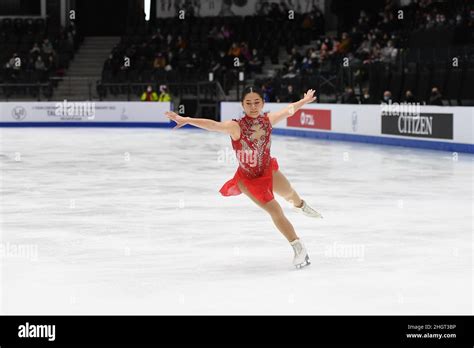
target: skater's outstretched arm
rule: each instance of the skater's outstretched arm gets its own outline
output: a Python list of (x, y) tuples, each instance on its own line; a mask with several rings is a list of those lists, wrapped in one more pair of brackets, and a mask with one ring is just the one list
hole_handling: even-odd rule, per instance
[(304, 105), (308, 103), (312, 102), (317, 99), (314, 95), (315, 91), (310, 89), (304, 94), (304, 98), (294, 103), (289, 104), (287, 107), (278, 111), (268, 113), (268, 116), (272, 125), (273, 125), (291, 116), (299, 109)]
[(223, 133), (233, 135), (239, 134), (240, 128), (237, 122), (231, 120), (222, 122), (218, 122), (213, 120), (200, 118), (196, 118), (184, 117), (170, 111), (165, 112), (165, 116), (170, 119), (174, 121), (177, 125), (173, 129), (180, 128), (186, 124), (189, 124), (210, 131), (214, 131)]

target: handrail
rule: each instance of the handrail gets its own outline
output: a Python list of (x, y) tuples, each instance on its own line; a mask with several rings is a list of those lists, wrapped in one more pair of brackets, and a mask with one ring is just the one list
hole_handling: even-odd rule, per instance
[[(39, 83), (0, 83), (0, 88), (4, 89), (5, 88), (13, 88), (30, 87), (34, 87), (38, 88), (38, 93), (37, 100), (40, 101), (41, 99), (41, 89), (44, 88), (50, 88), (52, 87), (50, 82), (46, 83), (42, 83), (38, 82)], [(10, 98), (11, 99), (7, 93), (5, 95), (5, 99), (7, 102)], [(0, 93), (0, 100), (2, 99)], [(48, 97), (45, 98), (49, 99)]]
[[(181, 82), (171, 83), (162, 81), (172, 91), (176, 87), (176, 93), (172, 96), (173, 102), (175, 102), (182, 99), (184, 92), (183, 90), (192, 88), (192, 93), (196, 99), (197, 104), (195, 113), (200, 114), (203, 107), (213, 107), (215, 112), (214, 116), (215, 120), (218, 116), (220, 101), (225, 100), (225, 94), (223, 89), (219, 82), (215, 81), (185, 82)], [(98, 89), (103, 89), (99, 91), (99, 98), (101, 101), (107, 92), (104, 88), (109, 87), (114, 87), (121, 88), (122, 94), (126, 93), (129, 102), (133, 87), (145, 87), (149, 85), (156, 86), (161, 83), (156, 81), (132, 82), (102, 82), (102, 80), (97, 80), (96, 85)], [(211, 99), (213, 101), (204, 103), (203, 99)], [(205, 90), (203, 89), (209, 86), (210, 88)]]
[(215, 81), (217, 88), (219, 91), (220, 95), (220, 99), (224, 100), (228, 99), (226, 97), (226, 95), (222, 86), (220, 83), (221, 82)]
[[(199, 82), (178, 82), (174, 83), (164, 82), (162, 83), (165, 84), (169, 87), (182, 87), (191, 86), (198, 87), (208, 85), (215, 85), (218, 93), (217, 97), (225, 100), (225, 94), (223, 89), (219, 82), (215, 81), (201, 81)], [(145, 87), (149, 85), (158, 85), (161, 83), (154, 81), (132, 82), (102, 82), (102, 80), (97, 80), (96, 83), (97, 86), (112, 87), (136, 87), (143, 86)]]
[(64, 76), (55, 76), (48, 78), (51, 80), (57, 80), (61, 81), (64, 80), (96, 80), (97, 78), (97, 76), (70, 76), (66, 75)]
[(46, 87), (50, 86), (50, 83), (0, 83), (0, 86), (3, 87), (28, 87), (35, 86), (42, 87)]

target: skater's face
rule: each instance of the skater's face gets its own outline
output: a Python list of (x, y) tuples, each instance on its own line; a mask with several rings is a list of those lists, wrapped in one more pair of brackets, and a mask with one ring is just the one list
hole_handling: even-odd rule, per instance
[(263, 108), (264, 104), (263, 100), (259, 94), (257, 93), (251, 92), (253, 93), (248, 93), (245, 97), (242, 103), (245, 113), (249, 116), (255, 118), (257, 118)]

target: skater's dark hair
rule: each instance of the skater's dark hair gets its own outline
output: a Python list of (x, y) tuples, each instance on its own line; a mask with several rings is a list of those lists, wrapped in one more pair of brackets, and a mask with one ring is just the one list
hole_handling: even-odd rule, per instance
[(244, 89), (242, 92), (241, 102), (243, 103), (244, 100), (247, 94), (252, 93), (257, 93), (264, 101), (263, 94), (263, 93), (261, 89), (257, 87), (253, 86), (249, 86), (245, 88)]

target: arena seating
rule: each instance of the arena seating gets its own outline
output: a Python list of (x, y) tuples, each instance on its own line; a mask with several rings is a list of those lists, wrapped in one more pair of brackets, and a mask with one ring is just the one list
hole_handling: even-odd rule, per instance
[[(111, 59), (104, 64), (101, 84), (136, 82), (162, 83), (207, 80), (209, 72), (214, 71), (215, 79), (220, 82), (226, 92), (235, 85), (238, 70), (244, 70), (250, 76), (259, 72), (266, 59), (277, 65), (279, 46), (294, 42), (301, 44), (309, 43), (310, 36), (306, 32), (301, 30), (302, 15), (297, 15), (294, 21), (285, 20), (282, 16), (271, 17), (257, 16), (235, 17), (216, 17), (194, 18), (185, 22), (174, 18), (158, 19), (155, 24), (148, 27), (139, 26), (127, 29), (127, 35), (123, 36), (120, 43), (111, 53)], [(155, 67), (153, 64), (159, 53), (166, 61), (166, 67)], [(131, 61), (130, 69), (122, 66), (123, 57), (129, 57)], [(108, 87), (109, 92), (120, 92), (120, 88)], [(236, 67), (233, 60), (238, 56), (241, 66)], [(106, 89), (101, 89), (101, 93), (107, 93)]]
[[(54, 86), (48, 78), (55, 76), (62, 76), (67, 68), (79, 44), (79, 40), (72, 26), (65, 28), (50, 27), (44, 18), (5, 18), (0, 20), (0, 64), (0, 96), (22, 95), (37, 97), (40, 84), (46, 97), (50, 97)], [(36, 65), (37, 60), (41, 61)]]

